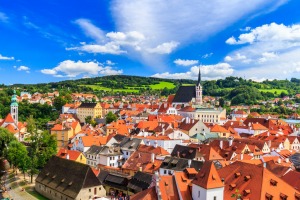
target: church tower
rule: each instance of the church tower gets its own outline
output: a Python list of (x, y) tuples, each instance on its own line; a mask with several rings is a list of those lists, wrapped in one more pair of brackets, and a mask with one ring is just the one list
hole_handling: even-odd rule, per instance
[(198, 81), (196, 87), (195, 85), (196, 89), (196, 105), (202, 105), (202, 92), (201, 79), (201, 75), (200, 66), (199, 68)]
[(16, 92), (14, 89), (14, 93), (11, 99), (11, 103), (10, 108), (11, 106), (11, 111), (10, 113), (17, 127), (18, 125), (18, 108), (17, 97)]

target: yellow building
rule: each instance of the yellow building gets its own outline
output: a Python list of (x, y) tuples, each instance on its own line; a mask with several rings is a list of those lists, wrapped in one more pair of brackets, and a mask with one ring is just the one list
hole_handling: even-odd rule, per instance
[(54, 125), (54, 126), (51, 130), (51, 135), (56, 135), (58, 149), (67, 147), (69, 143), (69, 139), (74, 136), (74, 135), (80, 131), (81, 131), (81, 127), (79, 122), (77, 121), (73, 121), (75, 122), (62, 122), (64, 123)]
[(56, 156), (66, 159), (75, 161), (76, 162), (83, 163), (81, 164), (86, 164), (87, 160), (86, 162), (86, 157), (84, 156), (82, 152), (72, 150), (68, 150), (63, 148), (61, 148), (57, 154)]
[(92, 119), (98, 118), (102, 118), (102, 108), (100, 103), (82, 103), (77, 109), (77, 116), (80, 121), (85, 123), (85, 118), (89, 116), (91, 116)]

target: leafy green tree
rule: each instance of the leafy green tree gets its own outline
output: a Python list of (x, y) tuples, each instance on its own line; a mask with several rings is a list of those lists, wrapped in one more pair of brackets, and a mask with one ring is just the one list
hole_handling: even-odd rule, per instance
[(13, 170), (17, 172), (16, 168), (22, 168), (24, 172), (24, 170), (26, 167), (28, 159), (28, 153), (26, 147), (21, 143), (15, 140), (15, 141), (10, 142), (8, 147), (7, 150), (7, 158), (10, 163), (13, 167)]
[(34, 174), (38, 173), (38, 169), (43, 167), (46, 163), (52, 156), (56, 154), (57, 150), (57, 143), (56, 138), (52, 135), (51, 135), (46, 131), (37, 130), (36, 125), (35, 121), (31, 116), (27, 121), (29, 122), (30, 130), (31, 132), (27, 131), (30, 133), (30, 137), (26, 140), (29, 142), (29, 153), (30, 161), (28, 166), (30, 177), (31, 175), (31, 182), (32, 182)]
[(59, 111), (62, 110), (62, 106), (66, 104), (67, 102), (67, 100), (61, 96), (59, 96), (55, 98), (53, 102), (53, 105), (56, 109), (57, 110)]
[(225, 103), (225, 100), (223, 98), (219, 98), (219, 106), (224, 107)]
[(13, 141), (16, 141), (17, 140), (15, 136), (6, 129), (2, 127), (0, 127), (0, 156), (4, 156), (5, 153), (9, 144)]
[(117, 117), (114, 113), (110, 112), (106, 115), (106, 124), (108, 124), (112, 122), (117, 120)]

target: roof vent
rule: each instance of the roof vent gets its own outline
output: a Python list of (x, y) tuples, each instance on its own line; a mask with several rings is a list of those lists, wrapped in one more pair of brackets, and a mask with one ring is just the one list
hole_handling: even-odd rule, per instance
[(70, 186), (74, 183), (72, 181), (68, 184)]
[(248, 176), (244, 176), (244, 181), (246, 181), (250, 180), (251, 176), (249, 174)]
[(249, 194), (250, 194), (250, 189), (245, 190), (247, 189), (245, 189), (243, 192), (243, 195), (246, 196)]
[(55, 175), (53, 175), (52, 178), (53, 179), (57, 176)]
[(242, 174), (239, 172), (237, 172), (234, 174), (235, 178), (237, 178)]
[(233, 190), (236, 186), (236, 184), (230, 184), (229, 187), (230, 190)]
[(66, 179), (62, 179), (61, 182), (63, 183), (65, 180)]

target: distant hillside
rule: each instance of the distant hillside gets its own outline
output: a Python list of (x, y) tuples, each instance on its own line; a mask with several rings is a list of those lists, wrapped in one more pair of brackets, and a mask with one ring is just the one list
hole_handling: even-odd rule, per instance
[[(109, 76), (71, 80), (42, 84), (34, 84), (28, 85), (16, 84), (11, 87), (19, 87), (32, 93), (35, 92), (51, 92), (53, 89), (58, 90), (63, 93), (78, 92), (91, 92), (101, 97), (102, 96), (115, 94), (119, 95), (134, 94), (146, 94), (167, 95), (176, 93), (179, 86), (184, 85), (196, 84), (196, 81), (183, 79), (178, 80), (176, 79), (166, 79), (149, 77), (145, 77), (122, 75)], [(202, 82), (204, 95), (207, 95), (221, 97), (228, 100), (232, 100), (238, 104), (242, 102), (252, 104), (259, 100), (265, 100), (277, 97), (290, 96), (300, 93), (300, 79), (293, 78), (290, 80), (277, 80), (257, 82), (236, 77), (228, 77), (224, 79), (205, 81)]]

